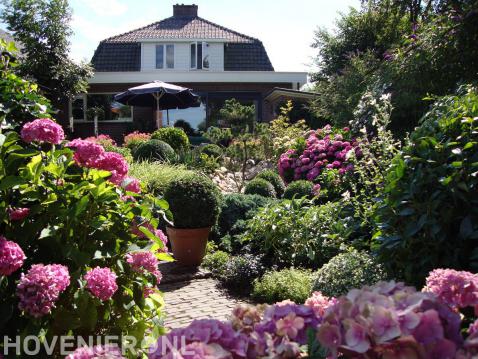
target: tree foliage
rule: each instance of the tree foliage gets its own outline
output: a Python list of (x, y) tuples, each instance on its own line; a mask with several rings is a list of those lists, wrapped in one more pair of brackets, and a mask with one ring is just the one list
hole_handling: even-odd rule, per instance
[(71, 98), (76, 94), (86, 90), (87, 86), (87, 80), (92, 74), (91, 66), (85, 63), (77, 64), (68, 57), (70, 43), (68, 39), (72, 32), (69, 23), (71, 19), (71, 11), (67, 0), (3, 0), (4, 7), (1, 17), (13, 34), (15, 39), (22, 44), (22, 52), (24, 56), (18, 68), (20, 75), (36, 81), (47, 98), (57, 105), (66, 99)]

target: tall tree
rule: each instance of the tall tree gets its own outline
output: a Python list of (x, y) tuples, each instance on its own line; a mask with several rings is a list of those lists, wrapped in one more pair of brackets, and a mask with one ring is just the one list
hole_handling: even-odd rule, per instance
[(70, 45), (69, 38), (73, 33), (70, 27), (71, 11), (67, 0), (3, 0), (4, 7), (1, 17), (13, 34), (15, 39), (23, 44), (22, 52), (24, 56), (18, 68), (21, 75), (30, 78), (39, 84), (46, 97), (50, 99), (54, 105), (58, 106), (65, 100), (87, 89), (87, 80), (92, 74), (92, 69), (90, 65), (85, 63), (77, 64), (68, 57)]

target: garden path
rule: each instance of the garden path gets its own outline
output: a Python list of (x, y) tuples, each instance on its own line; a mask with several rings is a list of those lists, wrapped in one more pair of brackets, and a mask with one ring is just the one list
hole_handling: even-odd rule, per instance
[(174, 263), (162, 263), (159, 268), (163, 274), (163, 278), (159, 288), (164, 293), (165, 307), (165, 327), (171, 329), (185, 326), (195, 319), (215, 318), (221, 320), (227, 319), (236, 305), (247, 302), (245, 300), (232, 296), (218, 286), (218, 282), (212, 278), (210, 273), (201, 269), (193, 269), (181, 266), (173, 262)]

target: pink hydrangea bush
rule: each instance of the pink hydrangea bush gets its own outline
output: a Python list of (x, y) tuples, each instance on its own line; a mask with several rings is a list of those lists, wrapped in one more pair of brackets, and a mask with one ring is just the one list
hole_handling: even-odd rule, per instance
[(312, 293), (312, 296), (305, 301), (304, 305), (312, 308), (316, 316), (322, 318), (326, 310), (337, 302), (336, 298), (324, 296), (320, 291), (316, 291)]
[(334, 130), (329, 124), (323, 128), (309, 132), (306, 142), (305, 149), (290, 149), (281, 155), (278, 164), (279, 173), (286, 183), (290, 183), (291, 181), (303, 179), (311, 181), (315, 180), (324, 172), (328, 170), (337, 170), (340, 175), (352, 172), (354, 168), (349, 158), (352, 154), (358, 157), (362, 154), (357, 141), (350, 137), (350, 133), (347, 128), (340, 130)]
[(70, 275), (66, 266), (55, 264), (48, 265), (38, 264), (34, 264), (26, 274), (22, 274), (19, 282), (17, 286), (17, 295), (19, 298), (19, 309), (32, 316), (38, 318), (50, 313), (60, 295), (70, 284)]
[(426, 280), (426, 284), (422, 291), (433, 293), (451, 307), (457, 310), (462, 308), (471, 307), (478, 308), (478, 275), (465, 271), (459, 271), (451, 269), (434, 269), (429, 275)]
[(73, 353), (66, 356), (66, 359), (126, 359), (122, 354), (120, 348), (116, 345), (111, 344), (109, 345), (98, 345), (91, 348), (89, 347), (84, 347), (76, 349)]
[(47, 118), (42, 118), (26, 123), (21, 130), (21, 139), (27, 143), (35, 142), (55, 144), (59, 144), (65, 139), (65, 135), (62, 127), (58, 124), (52, 120)]
[(21, 268), (26, 258), (24, 253), (21, 247), (16, 243), (12, 241), (8, 241), (5, 237), (0, 235), (0, 275), (5, 276), (9, 276), (20, 268)]
[(85, 138), (85, 140), (91, 142), (96, 143), (103, 146), (115, 146), (117, 145), (115, 141), (108, 135), (104, 134), (101, 134), (97, 136), (98, 137), (93, 136)]
[(141, 191), (141, 185), (139, 180), (133, 177), (125, 177), (122, 182), (122, 187), (127, 191), (135, 193), (140, 193)]
[(126, 256), (126, 262), (129, 263), (133, 271), (140, 273), (149, 273), (155, 276), (157, 280), (158, 286), (162, 278), (162, 273), (158, 270), (159, 262), (155, 255), (153, 253), (146, 251), (138, 251), (136, 252), (128, 253)]
[(130, 148), (132, 148), (143, 142), (145, 142), (151, 139), (151, 134), (145, 133), (140, 133), (139, 131), (135, 131), (125, 136), (124, 137), (124, 146)]
[(110, 299), (114, 295), (118, 288), (116, 281), (117, 277), (115, 273), (108, 268), (95, 267), (86, 273), (84, 277), (86, 281), (86, 287), (94, 296), (98, 298), (102, 301), (106, 301)]
[(337, 303), (331, 306), (325, 311), (322, 324), (318, 327), (317, 338), (322, 347), (327, 349), (332, 358), (337, 358), (341, 354), (347, 357), (362, 358), (378, 357), (395, 358), (453, 358), (463, 342), (460, 332), (460, 316), (431, 293), (418, 292), (412, 287), (408, 287), (401, 283), (392, 282), (379, 282), (374, 286), (351, 290), (347, 295), (339, 298)]

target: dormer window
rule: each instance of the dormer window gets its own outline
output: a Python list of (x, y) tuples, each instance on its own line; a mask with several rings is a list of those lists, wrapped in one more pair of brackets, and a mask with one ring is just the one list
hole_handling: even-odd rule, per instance
[(209, 44), (205, 42), (195, 42), (190, 44), (190, 55), (191, 53), (190, 60), (191, 58), (190, 67), (192, 69), (196, 69), (200, 70), (205, 69), (205, 70), (209, 69), (209, 54), (208, 47), (209, 49)]
[(157, 44), (156, 47), (156, 69), (174, 69), (174, 44)]

